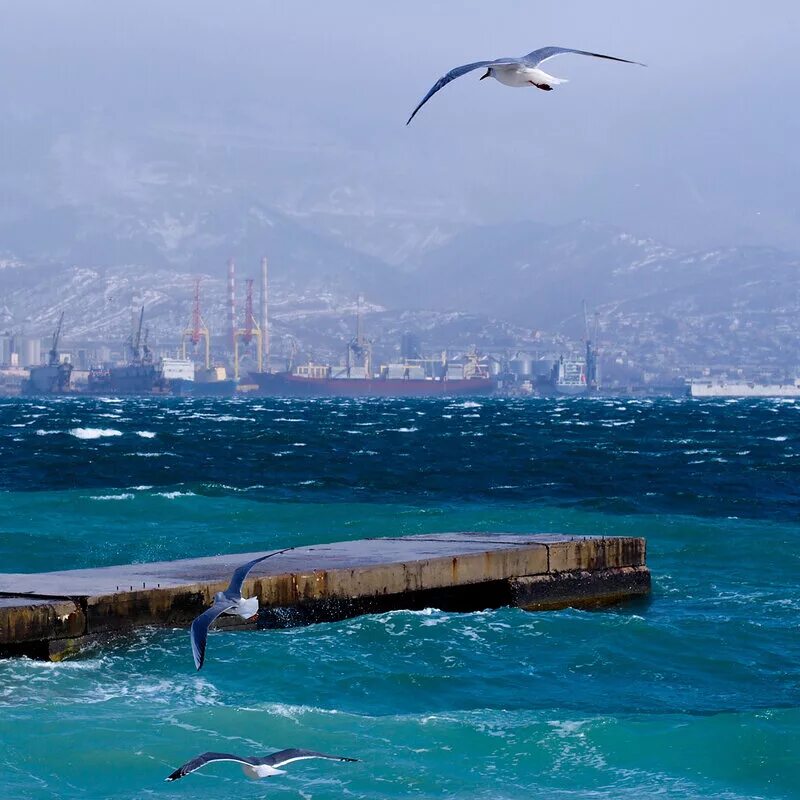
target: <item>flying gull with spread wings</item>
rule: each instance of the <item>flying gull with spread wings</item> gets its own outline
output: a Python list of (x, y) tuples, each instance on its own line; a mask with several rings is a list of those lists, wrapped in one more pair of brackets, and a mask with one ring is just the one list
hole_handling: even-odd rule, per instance
[(193, 621), (190, 633), (191, 645), (196, 669), (200, 670), (204, 662), (208, 631), (212, 623), (221, 615), (237, 615), (245, 619), (251, 619), (258, 611), (259, 605), (257, 597), (247, 598), (242, 597), (242, 586), (250, 570), (257, 564), (267, 559), (285, 552), (292, 548), (282, 549), (252, 560), (242, 565), (236, 569), (227, 588), (215, 594), (213, 605)]
[(542, 63), (560, 54), (574, 54), (645, 66), (639, 62), (587, 51), (554, 46), (548, 46), (533, 51), (522, 57), (513, 57), (469, 63), (452, 69), (436, 82), (412, 113), (406, 124), (408, 125), (421, 108), (433, 95), (455, 79), (477, 69), (485, 68), (486, 72), (479, 80), (490, 77), (494, 78), (504, 85), (514, 87), (528, 87), (532, 86), (545, 91), (551, 91), (555, 86), (568, 81), (550, 75), (539, 68)]
[(321, 753), (314, 751), (302, 749), (285, 749), (271, 754), (265, 757), (243, 757), (233, 754), (213, 752), (206, 752), (185, 763), (167, 777), (165, 781), (175, 781), (199, 769), (209, 763), (221, 761), (230, 761), (240, 763), (246, 776), (255, 780), (286, 773), (278, 768), (294, 761), (317, 758), (348, 762), (356, 762), (358, 759)]

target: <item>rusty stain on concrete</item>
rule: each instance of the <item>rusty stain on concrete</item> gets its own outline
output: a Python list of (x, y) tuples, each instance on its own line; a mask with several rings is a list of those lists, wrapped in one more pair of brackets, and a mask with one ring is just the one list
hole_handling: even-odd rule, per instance
[[(243, 594), (259, 596), (263, 624), (294, 624), (340, 618), (373, 610), (418, 607), (420, 603), (462, 609), (495, 607), (510, 603), (531, 609), (601, 605), (650, 592), (644, 539), (633, 537), (582, 537), (554, 534), (450, 533), (333, 543), (322, 547), (298, 547), (258, 564), (244, 583)], [(79, 649), (81, 637), (100, 635), (147, 625), (185, 626), (210, 603), (215, 592), (225, 588), (234, 568), (262, 552), (175, 561), (37, 574), (0, 574), (0, 654), (26, 652), (47, 658), (63, 658)]]

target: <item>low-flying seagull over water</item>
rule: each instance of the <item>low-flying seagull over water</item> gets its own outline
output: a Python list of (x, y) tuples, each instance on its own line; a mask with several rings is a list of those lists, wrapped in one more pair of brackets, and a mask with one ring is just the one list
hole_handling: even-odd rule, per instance
[(539, 65), (556, 56), (563, 54), (574, 54), (645, 66), (639, 62), (587, 51), (554, 46), (548, 46), (533, 51), (522, 57), (499, 58), (494, 60), (474, 62), (454, 68), (437, 81), (412, 113), (406, 124), (408, 125), (424, 104), (437, 92), (453, 80), (474, 70), (483, 68), (487, 70), (480, 80), (490, 77), (509, 87), (534, 87), (549, 92), (557, 85), (568, 82), (564, 79), (559, 79), (539, 69)]
[(314, 751), (301, 749), (286, 749), (271, 754), (265, 757), (243, 757), (227, 753), (207, 752), (200, 755), (182, 765), (167, 777), (165, 781), (175, 781), (201, 768), (209, 763), (221, 761), (231, 761), (240, 763), (246, 776), (254, 780), (284, 774), (286, 771), (278, 768), (294, 761), (317, 758), (348, 762), (356, 762), (358, 759), (326, 754)]
[(292, 548), (287, 548), (252, 560), (239, 567), (235, 570), (228, 587), (223, 591), (217, 592), (214, 597), (214, 604), (206, 611), (195, 619), (192, 624), (190, 634), (192, 650), (196, 669), (200, 670), (204, 662), (207, 638), (209, 628), (216, 618), (223, 614), (230, 615), (237, 615), (245, 619), (249, 619), (257, 614), (259, 606), (258, 597), (243, 598), (241, 592), (243, 583), (251, 569), (257, 564), (262, 561), (285, 552)]

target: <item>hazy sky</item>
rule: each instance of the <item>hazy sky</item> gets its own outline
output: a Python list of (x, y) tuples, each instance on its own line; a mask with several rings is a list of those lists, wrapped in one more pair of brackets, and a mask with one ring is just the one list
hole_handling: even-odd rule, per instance
[[(63, 203), (84, 204), (156, 202), (179, 185), (203, 191), (249, 193), (284, 209), (332, 208), (375, 213), (398, 212), (488, 222), (527, 218), (547, 222), (595, 219), (680, 244), (766, 243), (800, 249), (800, 47), (800, 4), (795, 0), (669, 0), (561, 0), (547, 4), (528, 0), (409, 1), (387, 4), (366, 0), (323, 2), (107, 0), (50, 2), (3, 0), (0, 30), (0, 215), (13, 216), (20, 207)], [(572, 82), (551, 93), (507, 88), (473, 73), (445, 87), (406, 128), (406, 117), (436, 79), (453, 66), (478, 59), (521, 54), (548, 43), (593, 50), (647, 62), (648, 69), (568, 56), (549, 62), (549, 71)]]

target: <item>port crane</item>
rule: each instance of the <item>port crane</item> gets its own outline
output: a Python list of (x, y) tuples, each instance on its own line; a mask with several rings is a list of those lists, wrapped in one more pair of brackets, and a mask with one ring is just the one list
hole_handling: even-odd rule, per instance
[(361, 308), (363, 301), (363, 295), (359, 294), (357, 298), (356, 331), (356, 336), (349, 342), (347, 350), (347, 360), (346, 364), (347, 376), (350, 377), (353, 360), (361, 360), (364, 367), (364, 375), (367, 379), (372, 377), (372, 343), (363, 335), (362, 322), (362, 313)]
[(234, 360), (234, 377), (238, 382), (240, 369), (240, 339), (247, 347), (255, 339), (257, 352), (256, 361), (260, 370), (263, 363), (262, 356), (262, 331), (254, 315), (253, 300), (253, 279), (247, 279), (247, 285), (244, 327), (233, 330)]
[(191, 326), (186, 328), (183, 332), (182, 337), (182, 359), (187, 359), (186, 348), (187, 339), (191, 342), (195, 353), (201, 338), (204, 340), (205, 350), (205, 370), (207, 371), (211, 369), (210, 352), (210, 338), (209, 331), (202, 317), (200, 307), (200, 278), (195, 278), (195, 285)]
[(586, 301), (584, 299), (583, 304), (584, 329), (585, 335), (586, 383), (587, 390), (592, 391), (597, 390), (599, 386), (599, 380), (596, 345), (599, 325), (599, 315), (595, 310), (593, 330), (590, 333), (590, 328), (588, 312)]
[(49, 352), (49, 358), (48, 362), (49, 366), (58, 366), (60, 359), (59, 360), (58, 346), (62, 329), (64, 317), (64, 312), (62, 311), (56, 328), (53, 335), (51, 348)]

